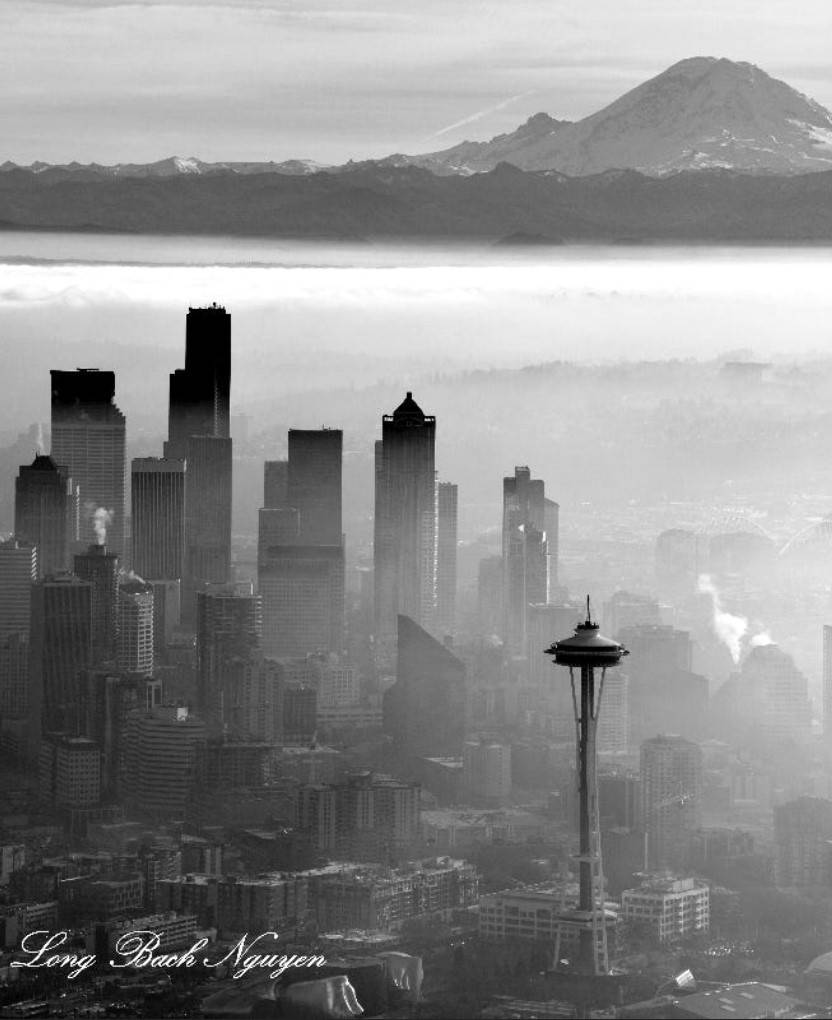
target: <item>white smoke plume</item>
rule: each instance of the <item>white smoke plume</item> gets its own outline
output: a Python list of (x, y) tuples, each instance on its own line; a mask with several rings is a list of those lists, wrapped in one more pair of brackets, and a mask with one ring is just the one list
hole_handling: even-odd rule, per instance
[(100, 546), (106, 543), (107, 528), (112, 523), (113, 517), (113, 512), (103, 507), (98, 507), (93, 514), (93, 525), (97, 541)]
[(120, 583), (129, 583), (133, 582), (145, 584), (145, 580), (134, 571), (131, 569), (128, 571), (120, 570)]
[(755, 635), (750, 639), (749, 644), (752, 647), (756, 647), (775, 644), (768, 631), (765, 630)]
[(734, 615), (723, 610), (719, 593), (708, 574), (701, 574), (698, 580), (698, 589), (700, 593), (711, 595), (713, 614), (712, 625), (717, 636), (726, 644), (735, 663), (739, 662), (742, 646), (742, 641), (748, 629), (748, 620), (744, 617)]
[(37, 423), (36, 440), (36, 455), (42, 455), (45, 453), (45, 447), (42, 423), (40, 421)]

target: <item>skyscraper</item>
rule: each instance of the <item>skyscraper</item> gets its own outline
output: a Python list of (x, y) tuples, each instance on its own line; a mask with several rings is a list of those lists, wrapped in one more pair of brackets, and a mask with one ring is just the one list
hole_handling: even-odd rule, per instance
[(266, 654), (272, 656), (299, 656), (317, 652), (342, 653), (344, 640), (344, 580), (345, 570), (343, 545), (274, 544), (264, 546), (258, 562), (258, 588), (263, 604), (263, 647)]
[(91, 584), (91, 621), (92, 653), (93, 661), (97, 663), (114, 659), (116, 654), (118, 619), (118, 558), (104, 545), (94, 544), (88, 547), (88, 552), (74, 556), (74, 572), (77, 577)]
[(823, 735), (828, 745), (832, 747), (832, 625), (823, 625), (823, 658), (822, 683)]
[(197, 702), (200, 715), (211, 728), (226, 726), (239, 731), (245, 728), (246, 713), (245, 694), (252, 657), (258, 656), (262, 622), (262, 604), (259, 596), (238, 594), (229, 589), (197, 593), (196, 661)]
[(514, 476), (503, 479), (503, 637), (510, 653), (519, 657), (525, 654), (528, 605), (547, 603), (549, 590), (547, 537), (545, 531), (547, 511), (543, 480), (531, 478), (529, 467), (515, 467)]
[(465, 729), (466, 667), (459, 658), (408, 617), (398, 615), (396, 682), (385, 692), (383, 706), (385, 732), (393, 737), (397, 750), (404, 756), (461, 755)]
[(195, 593), (210, 583), (226, 583), (230, 578), (231, 542), (232, 448), (230, 429), (231, 318), (224, 308), (213, 305), (207, 308), (190, 308), (187, 315), (185, 368), (175, 371), (170, 378), (169, 433), (164, 452), (166, 458), (186, 461), (185, 490), (185, 545), (182, 592), (182, 621), (193, 625), (195, 614)]
[(28, 665), (32, 588), (37, 578), (37, 548), (30, 543), (14, 538), (0, 542), (0, 721), (24, 718), (28, 709)]
[(134, 459), (131, 466), (132, 528), (132, 566), (134, 571), (145, 579), (172, 580), (182, 578), (185, 529), (185, 488), (186, 466), (183, 460), (147, 457)]
[(448, 482), (439, 482), (438, 487), (437, 565), (436, 630), (439, 635), (454, 635), (456, 628), (458, 504), (458, 486)]
[(187, 456), (185, 514), (185, 561), (182, 596), (182, 620), (193, 622), (195, 608), (194, 595), (207, 584), (224, 584), (230, 579), (231, 564), (232, 439), (202, 435), (189, 437)]
[(556, 592), (559, 576), (559, 504), (548, 498), (544, 498), (544, 529), (546, 534), (548, 563), (548, 581), (549, 589), (548, 598), (549, 602), (555, 601)]
[(51, 457), (38, 454), (31, 465), (21, 465), (15, 485), (15, 536), (37, 545), (39, 576), (68, 569), (71, 546), (79, 539), (80, 489), (64, 469), (55, 464)]
[(29, 637), (32, 586), (37, 579), (38, 573), (37, 557), (38, 551), (34, 543), (15, 537), (0, 542), (0, 643), (14, 633), (22, 634), (25, 638)]
[(118, 669), (124, 673), (147, 677), (152, 676), (154, 664), (154, 590), (150, 584), (137, 580), (121, 583), (118, 592), (118, 650), (117, 661)]
[(169, 432), (169, 448), (165, 455), (180, 459), (187, 455), (187, 440), (193, 435), (206, 435), (228, 438), (230, 433), (231, 321), (231, 316), (224, 308), (214, 305), (204, 308), (189, 308), (186, 320), (186, 341), (185, 368), (176, 370), (170, 377)]
[(288, 506), (288, 460), (264, 461), (264, 493), (263, 508), (278, 508)]
[(683, 869), (688, 866), (691, 836), (702, 824), (703, 757), (699, 745), (677, 736), (657, 736), (641, 744), (641, 787), (649, 866), (655, 869)]
[(79, 674), (90, 665), (92, 642), (92, 585), (71, 574), (49, 575), (34, 585), (32, 591), (30, 640), (30, 721), (32, 737), (39, 738), (41, 730), (72, 731), (78, 721)]
[(125, 498), (125, 417), (114, 402), (115, 373), (96, 369), (79, 369), (75, 371), (52, 370), (51, 427), (52, 459), (56, 465), (65, 465), (67, 473), (80, 488), (81, 521), (80, 536), (82, 541), (106, 541), (116, 554), (124, 554)]
[(341, 430), (324, 428), (319, 430), (289, 429), (288, 436), (287, 505), (299, 511), (300, 542), (311, 545), (339, 545), (342, 540), (342, 476), (343, 434)]
[(382, 440), (376, 443), (374, 545), (375, 609), (374, 631), (379, 660), (389, 665), (394, 661), (398, 614), (402, 614), (420, 626), (430, 629), (434, 626), (436, 595), (436, 565), (437, 515), (435, 469), (436, 418), (424, 414), (410, 392), (392, 414), (382, 416)]
[[(258, 565), (258, 586), (263, 608), (263, 651), (270, 656), (301, 656), (314, 652), (342, 652), (344, 639), (344, 600), (345, 572), (341, 500), (342, 478), (342, 431), (332, 429), (310, 430), (291, 429), (288, 438), (289, 457), (286, 463), (285, 484), (278, 477), (267, 496), (273, 502), (283, 497), (283, 504), (264, 507), (259, 516)], [(266, 488), (270, 485), (267, 471)]]

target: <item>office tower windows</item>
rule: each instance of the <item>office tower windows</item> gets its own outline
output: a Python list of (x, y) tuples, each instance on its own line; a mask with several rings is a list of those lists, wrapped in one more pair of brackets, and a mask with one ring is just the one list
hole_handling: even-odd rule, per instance
[(15, 485), (15, 535), (36, 545), (38, 550), (38, 569), (40, 577), (69, 568), (71, 547), (79, 540), (80, 489), (64, 468), (59, 467), (49, 456), (37, 455), (32, 464), (21, 466)]
[(65, 465), (67, 474), (80, 489), (81, 522), (80, 535), (82, 541), (106, 543), (117, 554), (124, 554), (125, 500), (125, 417), (114, 402), (115, 373), (96, 369), (79, 369), (75, 371), (52, 371), (51, 426), (52, 459), (56, 465)]
[[(547, 603), (549, 590), (549, 553), (545, 529), (547, 512), (543, 481), (531, 478), (529, 467), (516, 467), (514, 476), (503, 478), (503, 636), (510, 654), (520, 657), (525, 653), (528, 605)], [(552, 510), (550, 505), (548, 512), (551, 520)]]
[(25, 718), (28, 707), (28, 664), (32, 587), (37, 579), (37, 550), (34, 545), (16, 538), (0, 542), (0, 720)]
[(250, 662), (258, 656), (262, 624), (262, 604), (259, 596), (238, 594), (229, 589), (202, 592), (197, 595), (196, 658), (197, 702), (200, 715), (210, 727), (225, 726), (240, 731), (246, 727), (246, 689), (250, 682)]
[(288, 506), (288, 460), (276, 460), (264, 462), (264, 493), (263, 508), (279, 508)]
[(392, 414), (382, 417), (382, 440), (376, 443), (374, 544), (375, 603), (375, 639), (379, 662), (389, 665), (394, 661), (398, 613), (406, 616), (421, 627), (433, 628), (435, 620), (436, 588), (437, 497), (435, 479), (435, 452), (436, 418), (425, 415), (410, 392)]
[(301, 656), (314, 652), (342, 652), (344, 639), (344, 598), (345, 572), (341, 501), (343, 432), (334, 429), (306, 430), (289, 430), (289, 457), (283, 468), (273, 473), (271, 489), (268, 466), (266, 473), (266, 497), (273, 502), (283, 497), (283, 505), (268, 505), (259, 511), (258, 588), (263, 604), (263, 651), (269, 657)]
[(90, 545), (86, 553), (74, 556), (74, 572), (77, 577), (90, 583), (91, 594), (92, 656), (95, 663), (113, 660), (116, 654), (118, 619), (118, 577), (119, 565), (117, 556), (109, 551), (108, 547), (103, 545)]
[(118, 593), (118, 649), (117, 664), (120, 671), (127, 674), (149, 677), (153, 674), (154, 660), (154, 588), (149, 584), (137, 580), (121, 583)]
[(147, 457), (132, 460), (131, 491), (132, 566), (134, 571), (145, 579), (174, 580), (182, 577), (185, 533), (185, 486), (186, 466), (184, 461)]
[(651, 868), (659, 869), (682, 870), (689, 866), (690, 838), (702, 825), (703, 759), (699, 745), (677, 736), (657, 736), (641, 744), (641, 766), (640, 771), (645, 830), (647, 834), (648, 863)]
[(436, 631), (441, 636), (454, 635), (456, 628), (457, 559), (458, 504), (458, 487), (454, 484), (441, 481), (438, 486), (437, 570)]
[(42, 725), (44, 731), (73, 731), (78, 723), (79, 697), (79, 674), (90, 665), (92, 642), (92, 609), (93, 585), (71, 574), (50, 575), (34, 585), (32, 591), (30, 640), (30, 719), (33, 734), (40, 735)]

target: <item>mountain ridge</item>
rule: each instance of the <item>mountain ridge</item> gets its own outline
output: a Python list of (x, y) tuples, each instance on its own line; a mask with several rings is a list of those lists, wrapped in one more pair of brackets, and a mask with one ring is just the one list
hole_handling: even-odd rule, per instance
[(680, 61), (628, 91), (598, 111), (577, 121), (559, 120), (542, 111), (533, 115), (517, 128), (486, 141), (464, 141), (445, 149), (419, 154), (394, 153), (384, 157), (333, 166), (305, 159), (289, 159), (278, 162), (232, 161), (208, 163), (193, 157), (176, 156), (146, 164), (50, 164), (39, 162), (23, 167), (8, 161), (0, 166), (0, 172), (23, 169), (52, 178), (127, 178), (226, 175), (238, 177), (266, 173), (300, 176), (347, 173), (355, 166), (375, 165), (387, 168), (417, 166), (438, 175), (468, 176), (492, 170), (503, 161), (525, 170), (554, 170), (570, 176), (588, 176), (614, 169), (631, 169), (656, 177), (680, 171), (723, 168), (755, 173), (803, 173), (832, 169), (832, 112), (749, 62), (712, 57), (691, 57)]

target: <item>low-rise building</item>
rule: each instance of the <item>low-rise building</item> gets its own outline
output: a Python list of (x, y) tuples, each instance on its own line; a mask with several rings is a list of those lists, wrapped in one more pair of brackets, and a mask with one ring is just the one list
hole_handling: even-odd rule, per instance
[(692, 878), (671, 879), (653, 879), (634, 889), (626, 890), (621, 894), (623, 920), (644, 923), (652, 930), (659, 942), (666, 942), (699, 932), (708, 932), (710, 925), (710, 891), (708, 887)]

